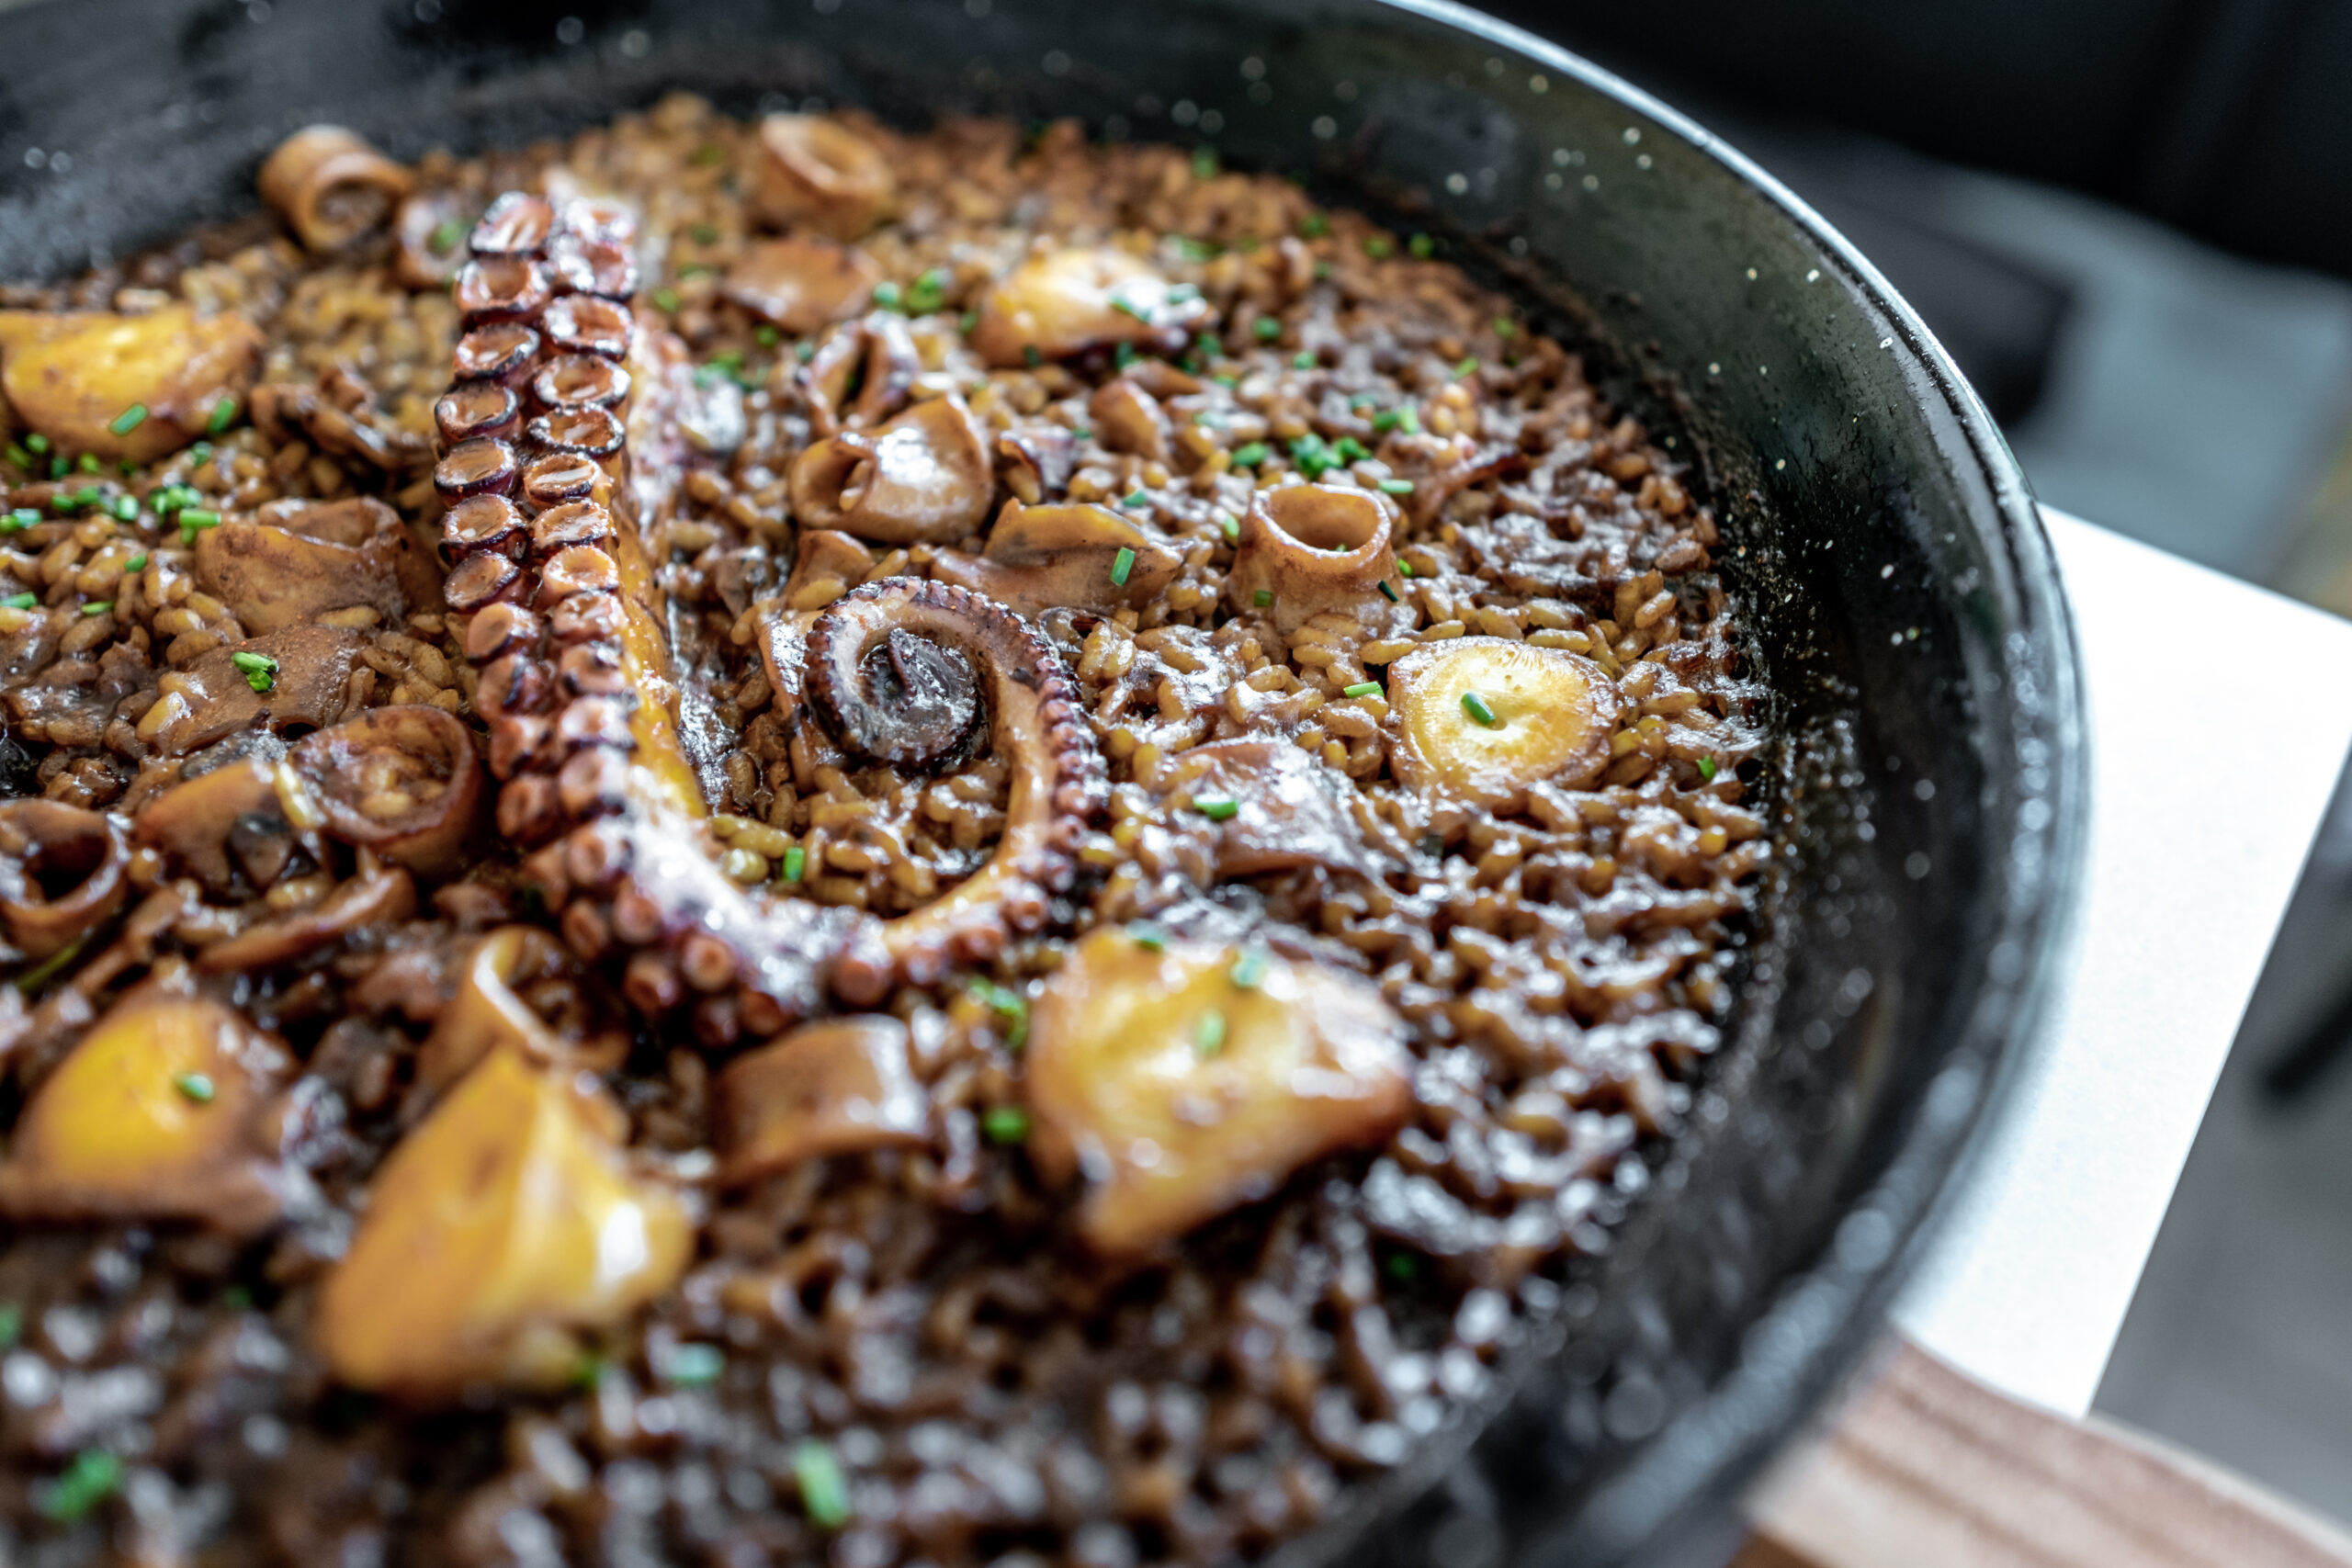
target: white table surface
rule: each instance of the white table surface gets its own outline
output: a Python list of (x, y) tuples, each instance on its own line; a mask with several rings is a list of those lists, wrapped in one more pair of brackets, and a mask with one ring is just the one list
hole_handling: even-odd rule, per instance
[(1897, 1325), (1922, 1347), (2010, 1395), (2068, 1416), (2085, 1415), (2352, 739), (2352, 625), (2060, 513), (2044, 511), (2076, 620), (2086, 697), (2092, 804), (2083, 906), (2049, 1022), (1936, 1245), (1897, 1308)]

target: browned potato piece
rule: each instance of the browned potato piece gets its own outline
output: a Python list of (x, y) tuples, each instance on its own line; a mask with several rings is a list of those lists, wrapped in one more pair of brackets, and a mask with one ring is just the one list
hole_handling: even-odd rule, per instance
[(201, 318), (187, 304), (174, 304), (144, 315), (0, 310), (0, 386), (19, 420), (66, 450), (146, 464), (203, 435), (224, 400), (234, 405), (252, 384), (264, 345), (261, 331), (243, 317), (226, 314)]
[(724, 288), (728, 298), (785, 331), (796, 334), (814, 332), (833, 322), (853, 318), (865, 310), (875, 285), (882, 280), (880, 269), (861, 251), (818, 238), (791, 237), (751, 243), (729, 271)]
[(1026, 262), (992, 286), (983, 299), (971, 344), (991, 367), (1018, 367), (1032, 358), (1057, 359), (1125, 343), (1172, 351), (1182, 347), (1192, 327), (1213, 312), (1195, 289), (1170, 284), (1144, 261), (1113, 247), (1063, 249)]
[(274, 1155), (259, 1139), (261, 1111), (292, 1064), (278, 1042), (253, 1028), (232, 1009), (172, 980), (157, 978), (125, 996), (89, 1032), (39, 1089), (20, 1120), (0, 1178), (0, 1211), (16, 1217), (80, 1220), (119, 1218), (199, 1220), (223, 1231), (244, 1235), (274, 1223), (282, 1203)]
[(1528, 785), (1549, 779), (1572, 788), (1589, 784), (1606, 765), (1622, 704), (1615, 688), (1600, 667), (1574, 653), (1488, 637), (1471, 637), (1424, 646), (1397, 660), (1389, 669), (1388, 697), (1396, 716), (1398, 739), (1390, 761), (1397, 780), (1408, 788), (1507, 812), (1521, 804)]
[(560, 1385), (580, 1361), (581, 1334), (608, 1327), (674, 1285), (694, 1248), (693, 1226), (676, 1194), (662, 1183), (632, 1173), (621, 1154), (627, 1120), (611, 1100), (526, 1065), (517, 1053), (501, 1048), (483, 1059), (390, 1156), (376, 1179), (371, 1202), (347, 1253), (321, 1292), (315, 1325), (318, 1345), (335, 1376), (354, 1387), (421, 1399), (447, 1397), (477, 1382), (541, 1389)]
[(750, 1182), (809, 1158), (895, 1146), (918, 1146), (925, 1141), (929, 1105), (910, 1069), (907, 1025), (888, 1016), (862, 1016), (808, 1025), (729, 1065), (714, 1088), (713, 1142), (720, 1161), (720, 1179), (729, 1185)]
[(1094, 1247), (1113, 1256), (1146, 1251), (1235, 1206), (1270, 1195), (1299, 1167), (1335, 1151), (1381, 1143), (1402, 1124), (1413, 1100), (1402, 1025), (1369, 984), (1353, 976), (1209, 943), (1169, 942), (1158, 953), (1123, 931), (1101, 929), (1080, 944), (1034, 1009), (1025, 1089), (1036, 1122), (1031, 1149), (1048, 1178), (1064, 1180), (1083, 1168), (1095, 1181), (1080, 1216), (1080, 1230)]
[[(355, 504), (381, 513), (381, 525), (355, 542), (307, 529), (302, 513), (283, 513), (283, 526), (258, 521), (228, 520), (198, 533), (195, 548), (197, 585), (229, 606), (250, 635), (260, 636), (311, 622), (327, 612), (353, 608), (374, 608), (388, 623), (398, 624), (408, 609), (399, 570), (406, 536), (395, 513), (379, 502), (366, 499)], [(344, 511), (346, 503), (317, 512)]]
[(837, 240), (856, 241), (887, 214), (896, 196), (896, 181), (887, 158), (873, 142), (835, 122), (807, 115), (775, 114), (764, 118), (758, 128), (761, 153), (751, 194), (752, 206), (763, 220), (778, 229), (808, 228)]

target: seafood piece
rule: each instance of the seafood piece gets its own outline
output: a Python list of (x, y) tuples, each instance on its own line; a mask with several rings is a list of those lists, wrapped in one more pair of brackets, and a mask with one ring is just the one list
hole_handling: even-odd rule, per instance
[(1377, 624), (1389, 598), (1380, 593), (1380, 584), (1395, 581), (1394, 505), (1375, 492), (1341, 485), (1295, 484), (1257, 491), (1241, 520), (1234, 563), (1225, 584), (1227, 600), (1237, 610), (1260, 610), (1286, 634), (1322, 612), (1343, 611)]
[(174, 303), (143, 314), (0, 310), (0, 389), (22, 423), (65, 450), (144, 464), (178, 449), (235, 415), (259, 366), (264, 335), (254, 323), (233, 313), (200, 316), (191, 305)]
[(411, 187), (412, 175), (352, 131), (332, 125), (314, 125), (299, 131), (278, 145), (262, 165), (257, 181), (262, 197), (281, 213), (305, 247), (314, 252), (334, 251), (384, 225)]
[(1397, 780), (1408, 789), (1441, 795), (1500, 812), (1518, 808), (1530, 784), (1548, 780), (1573, 789), (1590, 783), (1607, 763), (1623, 702), (1603, 670), (1576, 653), (1488, 637), (1468, 637), (1414, 649), (1388, 667), (1388, 690), (1398, 737), (1391, 760)]
[(714, 1086), (713, 1139), (724, 1184), (745, 1184), (810, 1158), (899, 1146), (919, 1146), (926, 1141), (929, 1104), (910, 1069), (908, 1026), (888, 1016), (857, 1016), (808, 1025), (730, 1064)]

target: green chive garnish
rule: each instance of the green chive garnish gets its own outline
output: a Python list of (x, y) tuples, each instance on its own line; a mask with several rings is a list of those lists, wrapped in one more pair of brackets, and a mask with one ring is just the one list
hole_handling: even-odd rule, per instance
[(1377, 582), (1376, 586), (1385, 598), (1394, 603), (1399, 602), (1400, 595), (1393, 584), (1384, 579)]
[(795, 345), (795, 357), (797, 362), (806, 365), (813, 359), (816, 346), (812, 341), (802, 341)]
[(1155, 922), (1137, 920), (1130, 923), (1126, 929), (1129, 938), (1146, 951), (1157, 953), (1165, 952), (1168, 939), (1168, 932)]
[(1024, 1046), (1028, 1029), (1028, 1003), (1018, 992), (987, 980), (976, 978), (969, 987), (971, 994), (1009, 1023), (1005, 1042), (1008, 1050), (1017, 1053)]
[(46, 436), (37, 432), (32, 432), (25, 435), (23, 444), (28, 450), (37, 455), (50, 451), (51, 444)]
[(1453, 367), (1453, 374), (1456, 379), (1464, 378), (1476, 373), (1479, 367), (1479, 363), (1476, 356), (1466, 356)]
[(452, 251), (466, 235), (466, 226), (459, 220), (454, 218), (445, 220), (434, 228), (427, 240), (429, 251), (437, 255), (446, 254)]
[(1498, 337), (1508, 339), (1517, 334), (1517, 324), (1508, 318), (1498, 318), (1492, 324), (1492, 330)]
[(989, 1108), (982, 1115), (981, 1123), (983, 1134), (993, 1143), (1009, 1145), (1023, 1142), (1030, 1132), (1031, 1121), (1028, 1113), (1022, 1106), (1000, 1105)]
[(1212, 1009), (1201, 1015), (1195, 1029), (1194, 1043), (1197, 1053), (1204, 1057), (1216, 1055), (1224, 1048), (1227, 1032), (1227, 1021), (1222, 1010)]
[(1265, 953), (1253, 948), (1244, 951), (1236, 961), (1229, 973), (1230, 981), (1237, 988), (1254, 989), (1262, 983), (1269, 970), (1269, 961)]
[(139, 513), (139, 504), (133, 497), (124, 496), (117, 499), (111, 509), (113, 514), (119, 521), (129, 522), (136, 520)]
[(699, 145), (692, 155), (692, 161), (698, 166), (712, 166), (721, 162), (725, 156), (724, 150), (716, 142), (707, 142)]
[(1114, 367), (1124, 369), (1133, 365), (1137, 357), (1134, 344), (1123, 340), (1115, 345), (1114, 352)]
[(1318, 362), (1315, 354), (1310, 351), (1302, 350), (1294, 355), (1291, 362), (1294, 369), (1307, 370), (1315, 368)]
[(1462, 707), (1470, 718), (1483, 727), (1497, 728), (1500, 722), (1484, 697), (1476, 692), (1465, 692), (1460, 699)]
[(1399, 558), (1396, 563), (1399, 575), (1406, 579), (1412, 579), (1416, 574), (1415, 570), (1409, 561)]
[(907, 307), (910, 313), (926, 314), (939, 310), (944, 306), (948, 277), (943, 269), (933, 268), (923, 273), (908, 291)]
[(774, 348), (781, 342), (781, 333), (779, 330), (773, 325), (763, 323), (754, 329), (753, 335), (756, 343), (762, 347)]
[(1238, 520), (1230, 515), (1220, 513), (1217, 520), (1220, 531), (1228, 541), (1238, 540), (1240, 530)]
[(1378, 489), (1384, 493), (1391, 495), (1406, 495), (1413, 493), (1415, 487), (1414, 481), (1401, 479), (1388, 479), (1378, 481)]
[(127, 436), (144, 422), (148, 415), (148, 408), (142, 403), (131, 403), (108, 423), (108, 430), (119, 436)]
[(18, 508), (11, 512), (5, 517), (0, 519), (0, 534), (21, 532), (33, 526), (40, 521), (40, 515), (36, 510), (29, 508)]
[(5, 455), (10, 463), (28, 473), (32, 471), (35, 460), (31, 453), (20, 445), (11, 442), (5, 446)]
[(1427, 233), (1415, 233), (1408, 240), (1408, 251), (1417, 259), (1428, 259), (1434, 254), (1435, 242)]
[(221, 520), (218, 512), (195, 508), (184, 508), (177, 513), (177, 519), (181, 531), (181, 541), (184, 546), (193, 545), (199, 531), (219, 525)]
[(32, 968), (16, 977), (13, 983), (21, 994), (33, 995), (48, 981), (69, 965), (80, 953), (88, 939), (86, 931)]
[(1220, 165), (1218, 156), (1215, 149), (1205, 145), (1195, 150), (1192, 156), (1191, 164), (1195, 178), (1205, 179), (1212, 178), (1219, 173)]
[(0, 1348), (11, 1348), (17, 1343), (21, 1336), (24, 1316), (23, 1308), (14, 1303), (0, 1304)]
[(77, 465), (82, 472), (95, 474), (103, 471), (103, 465), (95, 454), (85, 452), (77, 458)]
[(1370, 457), (1370, 451), (1354, 436), (1344, 436), (1332, 444), (1329, 449), (1333, 457), (1342, 464), (1351, 464)]
[(184, 1072), (174, 1076), (173, 1084), (182, 1097), (194, 1103), (206, 1104), (213, 1100), (216, 1094), (216, 1088), (212, 1079), (205, 1074), (195, 1072)]
[(143, 552), (125, 562), (123, 569), (125, 574), (132, 574), (143, 570), (149, 562), (149, 556)]
[(243, 650), (232, 654), (232, 665), (243, 675), (250, 688), (257, 694), (266, 694), (273, 690), (279, 666), (277, 660), (266, 655)]
[(1114, 586), (1125, 586), (1136, 558), (1136, 552), (1130, 547), (1122, 547), (1115, 556), (1111, 573), (1111, 580)]
[(881, 309), (896, 310), (899, 308), (902, 297), (900, 288), (896, 282), (886, 280), (876, 285), (872, 291), (872, 301)]
[(679, 298), (673, 290), (665, 286), (655, 288), (650, 295), (651, 302), (659, 309), (667, 312), (675, 312), (679, 307)]
[(1301, 238), (1311, 239), (1322, 237), (1329, 232), (1329, 220), (1319, 212), (1308, 212), (1297, 223), (1297, 231)]
[(110, 612), (114, 606), (114, 601), (110, 600), (86, 602), (81, 608), (82, 613), (86, 615), (94, 616)]
[(959, 331), (966, 336), (969, 336), (976, 329), (979, 320), (979, 310), (968, 308), (958, 319)]
[(1363, 249), (1367, 256), (1375, 260), (1386, 259), (1395, 254), (1395, 244), (1387, 235), (1374, 234), (1364, 239)]
[(1712, 757), (1702, 757), (1698, 763), (1698, 770), (1702, 779), (1711, 782), (1717, 776), (1719, 770), (1716, 761)]
[(1382, 688), (1377, 682), (1367, 681), (1351, 684), (1343, 688), (1343, 695), (1349, 698), (1360, 698), (1380, 694)]
[(1253, 601), (1256, 607), (1262, 608), (1269, 606), (1272, 601), (1272, 590), (1262, 588), (1255, 591)]
[(0, 599), (0, 604), (9, 608), (28, 610), (33, 607), (37, 602), (36, 595), (27, 591)]
[(1024, 362), (1027, 367), (1033, 370), (1037, 368), (1042, 365), (1043, 359), (1042, 352), (1035, 344), (1023, 345), (1023, 352)]
[(1120, 504), (1132, 507), (1139, 507), (1148, 504), (1150, 498), (1148, 492), (1140, 489), (1122, 498)]
[(726, 1354), (718, 1347), (698, 1342), (675, 1345), (666, 1358), (662, 1371), (665, 1380), (674, 1387), (701, 1387), (715, 1383), (725, 1371)]
[(806, 850), (799, 846), (794, 846), (786, 849), (782, 858), (781, 879), (786, 883), (797, 883), (802, 880), (806, 863)]
[(1271, 342), (1280, 337), (1282, 331), (1282, 324), (1278, 319), (1271, 316), (1261, 316), (1254, 321), (1252, 329), (1254, 335), (1261, 342)]
[(56, 1523), (72, 1523), (80, 1520), (119, 1489), (123, 1477), (123, 1464), (116, 1456), (100, 1449), (81, 1450), (47, 1489), (40, 1510), (47, 1518)]
[(805, 1512), (811, 1524), (823, 1530), (838, 1530), (853, 1517), (852, 1502), (846, 1477), (831, 1447), (814, 1438), (801, 1441), (794, 1451), (792, 1466)]
[(238, 410), (237, 400), (232, 395), (224, 395), (216, 404), (208, 421), (207, 429), (209, 434), (219, 435), (226, 432), (235, 420)]
[(1263, 463), (1268, 457), (1268, 448), (1263, 442), (1252, 442), (1233, 450), (1230, 459), (1235, 467), (1255, 467)]
[(1212, 820), (1220, 821), (1231, 819), (1238, 814), (1240, 803), (1228, 796), (1197, 795), (1192, 798), (1191, 805), (1194, 810)]

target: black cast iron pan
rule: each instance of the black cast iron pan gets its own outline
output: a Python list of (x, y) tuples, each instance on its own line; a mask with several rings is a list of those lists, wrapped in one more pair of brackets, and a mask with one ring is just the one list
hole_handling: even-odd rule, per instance
[(1792, 743), (1779, 791), (1791, 849), (1751, 948), (1737, 1022), (1684, 1139), (1648, 1166), (1611, 1250), (1577, 1275), (1488, 1408), (1470, 1414), (1346, 1517), (1285, 1553), (1305, 1563), (1721, 1562), (1735, 1537), (1737, 1489), (1867, 1343), (2014, 1051), (2031, 1031), (2072, 898), (2085, 794), (2074, 649), (2052, 562), (2022, 478), (1984, 409), (1913, 314), (1860, 256), (1778, 185), (1673, 112), (1560, 51), (1454, 6), (1356, 0), (56, 0), (0, 15), (0, 276), (51, 276), (250, 206), (257, 160), (291, 129), (323, 118), (353, 126), (397, 154), (515, 143), (593, 123), (684, 85), (735, 108), (857, 103), (902, 120), (954, 110), (1083, 118), (1103, 133), (1211, 143), (1232, 164), (1286, 170), (1437, 234), (1587, 344), (1607, 387), (1701, 458), (1729, 537), (1725, 561)]

